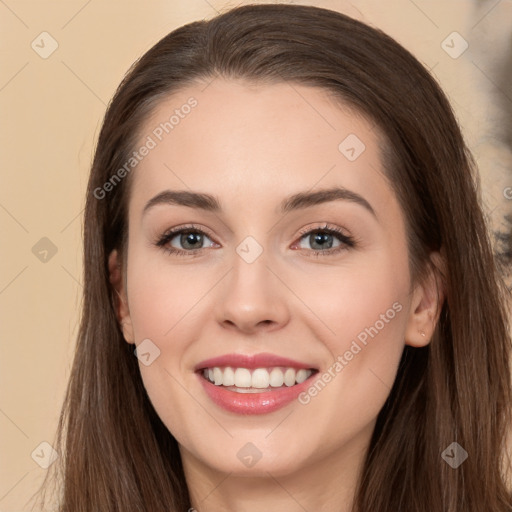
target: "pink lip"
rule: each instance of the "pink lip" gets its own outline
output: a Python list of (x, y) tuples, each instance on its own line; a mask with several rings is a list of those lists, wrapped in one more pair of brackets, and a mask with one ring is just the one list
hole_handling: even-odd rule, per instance
[(276, 388), (258, 393), (238, 393), (221, 386), (217, 386), (210, 382), (202, 376), (202, 368), (225, 367), (246, 368), (250, 369), (271, 367), (275, 366), (288, 367), (299, 369), (312, 369), (311, 365), (286, 358), (267, 353), (261, 353), (253, 355), (228, 354), (203, 361), (195, 366), (196, 373), (206, 393), (213, 402), (224, 409), (238, 414), (249, 415), (269, 413), (281, 408), (295, 400), (301, 392), (305, 391), (311, 384), (311, 380), (315, 373), (303, 382), (289, 387)]
[(253, 355), (233, 354), (228, 354), (202, 361), (195, 366), (194, 371), (197, 371), (206, 368), (231, 366), (237, 368), (245, 368), (250, 369), (271, 367), (276, 366), (289, 367), (297, 369), (308, 369), (313, 368), (311, 365), (268, 353), (262, 353)]
[(290, 387), (276, 388), (270, 391), (266, 391), (259, 393), (238, 393), (212, 383), (205, 379), (200, 373), (196, 373), (207, 394), (214, 403), (228, 411), (244, 415), (249, 415), (269, 413), (281, 408), (288, 404), (297, 398), (299, 394), (307, 389), (311, 384), (311, 380), (315, 373), (303, 382)]

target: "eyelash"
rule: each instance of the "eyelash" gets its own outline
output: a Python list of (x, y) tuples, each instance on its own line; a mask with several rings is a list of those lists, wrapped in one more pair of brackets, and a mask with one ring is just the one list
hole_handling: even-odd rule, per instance
[[(338, 247), (325, 250), (306, 250), (316, 257), (336, 254), (344, 250), (356, 247), (357, 243), (353, 237), (345, 234), (338, 228), (328, 224), (324, 226), (311, 229), (306, 229), (300, 232), (299, 243), (303, 236), (321, 233), (335, 236), (342, 244)], [(187, 251), (168, 246), (169, 242), (178, 235), (186, 233), (191, 233), (204, 235), (210, 238), (209, 234), (194, 225), (189, 225), (169, 230), (160, 237), (154, 244), (169, 254), (179, 256), (196, 256), (201, 249), (195, 249)]]

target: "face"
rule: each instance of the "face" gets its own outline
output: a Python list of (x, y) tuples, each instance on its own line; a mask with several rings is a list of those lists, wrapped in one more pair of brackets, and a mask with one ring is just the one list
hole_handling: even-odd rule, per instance
[(400, 206), (383, 172), (377, 129), (368, 121), (333, 102), (321, 89), (289, 84), (261, 85), (218, 79), (207, 86), (201, 82), (161, 102), (141, 131), (137, 162), (133, 169), (129, 207), (129, 231), (125, 273), (118, 287), (125, 300), (119, 312), (126, 341), (137, 345), (143, 382), (158, 414), (179, 443), (185, 465), (242, 475), (284, 474), (358, 456), (367, 445), (378, 414), (393, 385), (404, 344), (423, 345), (431, 333), (419, 317), (425, 303), (424, 288), (411, 286), (404, 220)]

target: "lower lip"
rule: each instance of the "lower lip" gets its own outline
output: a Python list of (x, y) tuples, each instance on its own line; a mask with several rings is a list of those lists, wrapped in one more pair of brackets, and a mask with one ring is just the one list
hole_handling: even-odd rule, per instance
[(214, 403), (226, 410), (235, 413), (245, 415), (263, 414), (275, 411), (287, 405), (297, 398), (299, 394), (307, 389), (311, 384), (311, 379), (315, 374), (311, 376), (303, 382), (289, 387), (277, 388), (269, 391), (250, 393), (239, 393), (235, 391), (231, 391), (222, 386), (217, 386), (204, 378), (201, 374), (197, 374), (207, 394)]

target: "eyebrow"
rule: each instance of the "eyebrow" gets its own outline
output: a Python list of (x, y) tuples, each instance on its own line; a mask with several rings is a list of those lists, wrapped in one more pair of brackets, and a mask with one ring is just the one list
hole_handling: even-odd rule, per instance
[[(342, 187), (334, 187), (313, 192), (306, 191), (297, 193), (284, 199), (279, 206), (278, 213), (283, 214), (325, 203), (340, 200), (352, 202), (357, 204), (363, 207), (367, 210), (377, 219), (376, 213), (368, 201), (358, 193)], [(214, 213), (221, 213), (222, 209), (221, 204), (217, 197), (209, 194), (189, 191), (185, 191), (165, 190), (155, 196), (147, 202), (143, 210), (143, 215), (152, 208), (158, 205), (176, 205), (194, 208)]]

